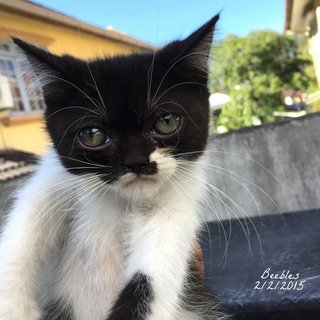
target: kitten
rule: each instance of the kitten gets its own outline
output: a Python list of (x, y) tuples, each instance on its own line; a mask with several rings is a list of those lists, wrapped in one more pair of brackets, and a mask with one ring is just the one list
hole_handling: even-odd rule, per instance
[(26, 56), (41, 84), (47, 108), (45, 112), (46, 126), (54, 145), (43, 158), (37, 171), (19, 194), (14, 207), (8, 218), (2, 235), (0, 251), (0, 320), (123, 320), (185, 320), (220, 319), (220, 315), (204, 292), (200, 277), (194, 271), (193, 249), (202, 223), (198, 205), (205, 194), (205, 174), (200, 164), (206, 160), (204, 154), (208, 132), (208, 58), (217, 15), (183, 41), (175, 41), (160, 49), (152, 52), (85, 61), (67, 55), (57, 56), (17, 38), (12, 39)]

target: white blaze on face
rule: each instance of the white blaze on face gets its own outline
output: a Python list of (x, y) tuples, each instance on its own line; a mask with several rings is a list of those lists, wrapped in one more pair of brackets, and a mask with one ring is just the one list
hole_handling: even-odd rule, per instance
[(177, 167), (177, 163), (173, 156), (169, 153), (167, 149), (157, 149), (150, 154), (149, 161), (151, 162), (155, 162), (157, 167), (157, 173), (152, 175), (138, 175), (134, 173), (128, 173), (122, 176), (113, 186), (117, 191), (125, 197), (137, 200), (149, 199), (157, 193), (170, 182), (170, 178), (174, 175)]

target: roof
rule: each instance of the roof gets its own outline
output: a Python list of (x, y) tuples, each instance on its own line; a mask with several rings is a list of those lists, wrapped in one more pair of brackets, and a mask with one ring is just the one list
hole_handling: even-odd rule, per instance
[(36, 169), (36, 165), (38, 160), (36, 156), (32, 154), (24, 152), (13, 150), (0, 150), (0, 226), (6, 214), (12, 206), (12, 203), (16, 195), (16, 191), (20, 189), (23, 185), (29, 175)]
[(34, 155), (27, 153), (11, 150), (0, 150), (0, 182), (1, 182), (17, 178), (31, 173), (35, 170), (36, 166), (36, 158)]
[(30, 1), (20, 0), (0, 0), (0, 9), (3, 8), (7, 10), (13, 11), (21, 15), (35, 18), (46, 22), (50, 22), (54, 24), (62, 25), (92, 34), (100, 37), (109, 39), (127, 44), (143, 49), (152, 50), (153, 46), (147, 43), (137, 39), (131, 36), (127, 35), (115, 30), (105, 29), (89, 24), (70, 16), (63, 14), (59, 12), (34, 3)]

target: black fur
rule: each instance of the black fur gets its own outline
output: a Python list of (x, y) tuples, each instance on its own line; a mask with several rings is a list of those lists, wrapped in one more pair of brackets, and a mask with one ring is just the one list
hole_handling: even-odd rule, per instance
[(112, 309), (111, 313), (107, 320), (145, 320), (147, 315), (150, 313), (150, 304), (153, 298), (153, 294), (150, 281), (146, 275), (142, 274), (136, 274), (127, 286), (124, 288), (115, 304)]
[[(197, 158), (205, 148), (208, 131), (208, 119), (207, 58), (209, 54), (214, 27), (219, 16), (215, 17), (184, 40), (173, 42), (161, 49), (150, 52), (95, 60), (87, 62), (67, 55), (57, 56), (16, 38), (12, 40), (22, 49), (33, 66), (36, 74), (41, 78), (45, 78), (50, 81), (42, 86), (47, 107), (46, 112), (47, 127), (62, 162), (67, 169), (77, 174), (92, 172), (103, 173), (106, 181), (111, 182), (130, 170), (143, 166), (143, 173), (152, 174), (157, 170), (154, 164), (148, 162), (150, 153), (157, 148), (169, 148), (171, 153), (176, 155), (188, 153), (180, 156), (189, 160)], [(85, 147), (79, 140), (79, 130), (89, 126), (101, 128), (109, 135), (112, 141), (96, 148)], [(160, 135), (153, 130), (155, 123), (161, 115), (174, 113), (181, 116), (182, 122), (178, 131), (168, 135)]]

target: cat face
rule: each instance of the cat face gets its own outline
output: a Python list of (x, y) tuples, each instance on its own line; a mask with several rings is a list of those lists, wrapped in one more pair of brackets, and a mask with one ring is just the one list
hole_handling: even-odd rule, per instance
[(45, 113), (47, 128), (62, 163), (67, 170), (77, 175), (94, 174), (112, 187), (116, 188), (123, 194), (137, 192), (151, 197), (174, 175), (181, 159), (188, 161), (196, 161), (205, 147), (208, 133), (208, 112), (207, 65), (214, 27), (218, 16), (211, 20), (184, 40), (173, 42), (161, 49), (150, 52), (94, 60), (88, 62), (69, 56), (56, 56), (17, 38), (13, 39), (26, 55), (41, 83), (47, 108)]

